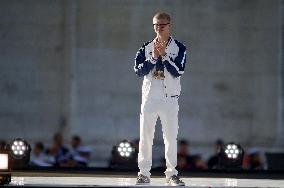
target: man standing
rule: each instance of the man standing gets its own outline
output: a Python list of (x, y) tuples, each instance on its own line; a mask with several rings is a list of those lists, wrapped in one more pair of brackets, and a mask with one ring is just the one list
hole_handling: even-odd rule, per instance
[(140, 136), (138, 160), (139, 171), (136, 183), (137, 185), (150, 184), (150, 171), (152, 164), (152, 149), (155, 126), (158, 116), (160, 119), (162, 124), (163, 136), (165, 147), (166, 170), (165, 172), (167, 185), (174, 185), (185, 186), (184, 182), (181, 181), (177, 175), (176, 164), (177, 166), (177, 145), (178, 123), (178, 113), (179, 109), (178, 100), (181, 91), (180, 78), (184, 71), (186, 59), (186, 47), (181, 43), (176, 40), (169, 34), (172, 26), (170, 16), (166, 13), (157, 13), (153, 18), (153, 26), (156, 34), (156, 38), (144, 44), (139, 50), (136, 55), (134, 69), (137, 75), (144, 78), (142, 88), (142, 99), (140, 119)]

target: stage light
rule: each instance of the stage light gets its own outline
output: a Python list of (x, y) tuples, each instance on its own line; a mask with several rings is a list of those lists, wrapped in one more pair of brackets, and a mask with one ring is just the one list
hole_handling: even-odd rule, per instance
[(27, 167), (29, 163), (30, 159), (30, 156), (31, 148), (28, 142), (21, 138), (17, 138), (12, 141), (8, 147), (9, 150), (11, 155), (11, 168), (14, 169), (22, 169)]
[(120, 169), (135, 170), (136, 170), (137, 166), (137, 152), (135, 148), (133, 143), (127, 140), (123, 140), (113, 147), (112, 153), (112, 157), (110, 163), (110, 168)]
[(117, 150), (119, 153), (121, 157), (129, 157), (134, 153), (135, 149), (132, 145), (132, 143), (127, 141), (123, 141), (118, 145)]
[(240, 148), (236, 145), (234, 144), (228, 144), (225, 148), (225, 153), (226, 153), (228, 158), (231, 159), (237, 159), (241, 152)]
[(242, 168), (242, 164), (244, 152), (241, 146), (237, 144), (233, 143), (229, 143), (222, 148), (219, 154), (219, 168), (224, 169), (233, 170), (240, 169)]
[(17, 157), (21, 157), (25, 155), (27, 155), (28, 149), (29, 151), (29, 147), (27, 143), (28, 142), (23, 141), (25, 140), (19, 139), (15, 139), (12, 143), (11, 148), (13, 155)]
[(10, 159), (9, 152), (5, 150), (0, 150), (0, 185), (2, 185), (9, 184), (11, 181), (10, 163)]

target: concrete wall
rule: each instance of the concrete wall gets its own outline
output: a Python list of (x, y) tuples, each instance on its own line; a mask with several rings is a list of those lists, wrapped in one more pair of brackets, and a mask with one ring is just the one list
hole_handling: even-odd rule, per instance
[[(112, 145), (125, 138), (136, 139), (139, 135), (139, 118), (142, 80), (133, 73), (133, 62), (136, 52), (143, 43), (153, 38), (152, 17), (156, 11), (162, 10), (171, 13), (174, 22), (173, 36), (184, 43), (188, 48), (188, 60), (185, 73), (182, 79), (182, 95), (180, 99), (180, 138), (189, 139), (193, 153), (202, 153), (205, 157), (212, 151), (211, 144), (218, 138), (222, 138), (226, 141), (236, 141), (247, 147), (256, 146), (267, 148), (273, 146), (277, 133), (277, 115), (279, 63), (281, 26), (280, 0), (267, 1), (263, 0), (232, 0), (222, 1), (218, 0), (136, 1), (129, 0), (41, 1), (11, 1), (5, 0), (0, 2), (0, 34), (1, 38), (0, 49), (0, 138), (10, 139), (16, 136), (24, 136), (31, 141), (42, 140), (48, 142), (55, 131), (64, 131), (67, 140), (71, 134), (81, 134), (86, 144), (94, 148), (95, 165), (106, 164)], [(163, 154), (161, 126), (157, 125), (154, 151), (156, 162)]]
[(64, 1), (1, 1), (0, 10), (0, 33), (1, 37), (0, 48), (0, 123), (1, 127), (0, 134), (0, 138), (10, 139), (20, 136), (25, 137), (31, 140), (41, 140), (48, 141), (53, 132), (58, 130), (66, 111), (66, 104), (65, 100), (69, 95), (69, 86), (70, 79), (66, 79), (66, 74), (69, 74), (69, 66), (64, 54), (65, 49), (64, 34), (66, 25), (64, 19)]

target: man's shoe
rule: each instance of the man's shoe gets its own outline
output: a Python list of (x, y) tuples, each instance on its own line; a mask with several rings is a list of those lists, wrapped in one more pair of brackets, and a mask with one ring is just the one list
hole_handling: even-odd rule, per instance
[(172, 186), (185, 186), (185, 183), (176, 175), (175, 175), (171, 176), (171, 177), (166, 179), (166, 184)]
[(137, 185), (143, 185), (150, 184), (150, 178), (141, 174), (137, 177), (136, 184)]

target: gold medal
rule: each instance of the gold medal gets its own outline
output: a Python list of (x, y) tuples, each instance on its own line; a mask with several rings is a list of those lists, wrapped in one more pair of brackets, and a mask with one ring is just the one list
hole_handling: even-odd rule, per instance
[(156, 71), (154, 71), (153, 75), (155, 79), (158, 79), (158, 72)]
[(153, 75), (155, 79), (164, 80), (165, 76), (164, 77), (164, 72), (162, 71), (154, 71)]
[(161, 80), (164, 80), (165, 76), (164, 77), (164, 72), (162, 71), (157, 71), (159, 72), (159, 76)]

